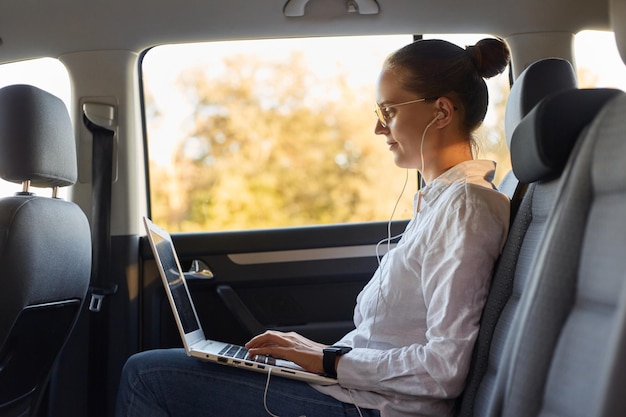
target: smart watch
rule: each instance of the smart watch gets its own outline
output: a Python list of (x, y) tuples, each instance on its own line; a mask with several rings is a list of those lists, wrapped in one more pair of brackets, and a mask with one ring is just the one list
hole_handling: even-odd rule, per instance
[(336, 361), (338, 357), (347, 353), (353, 349), (351, 347), (341, 346), (330, 346), (323, 349), (323, 367), (325, 375), (333, 378), (337, 378), (336, 365)]

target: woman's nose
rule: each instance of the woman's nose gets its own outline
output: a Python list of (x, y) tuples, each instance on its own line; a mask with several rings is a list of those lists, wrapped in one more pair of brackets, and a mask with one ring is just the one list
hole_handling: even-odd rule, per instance
[(388, 127), (387, 126), (383, 126), (381, 122), (377, 119), (374, 131), (375, 134), (379, 135), (384, 134), (388, 131)]

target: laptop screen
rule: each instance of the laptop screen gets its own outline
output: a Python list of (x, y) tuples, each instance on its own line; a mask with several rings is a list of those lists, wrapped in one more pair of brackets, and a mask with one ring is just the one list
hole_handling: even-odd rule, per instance
[(174, 249), (171, 241), (165, 239), (150, 229), (150, 231), (158, 257), (157, 262), (159, 262), (166, 276), (168, 284), (170, 290), (185, 334), (198, 330), (199, 326), (190, 300), (190, 296), (182, 277), (176, 261)]

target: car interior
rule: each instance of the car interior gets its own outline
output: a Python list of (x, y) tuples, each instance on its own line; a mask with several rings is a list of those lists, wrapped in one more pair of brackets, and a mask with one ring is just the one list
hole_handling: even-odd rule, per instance
[(296, 332), (329, 345), (351, 330), (355, 299), (378, 266), (378, 258), (393, 246), (380, 240), (401, 233), (411, 215), (411, 197), (421, 177), (395, 168), (381, 138), (374, 135), (374, 82), (385, 56), (401, 46), (419, 39), (446, 38), (466, 47), (485, 37), (503, 38), (511, 50), (510, 68), (489, 84), (490, 106), (478, 155), (498, 162), (498, 188), (511, 199), (511, 229), (493, 276), (464, 392), (457, 401), (456, 417), (624, 417), (626, 411), (626, 151), (626, 0), (581, 0), (450, 2), (369, 0), (167, 1), (113, 0), (107, 3), (6, 1), (0, 13), (0, 335), (0, 417), (113, 416), (122, 367), (130, 355), (145, 350), (183, 346), (142, 222), (144, 215), (170, 231), (206, 337), (241, 344), (268, 329)]

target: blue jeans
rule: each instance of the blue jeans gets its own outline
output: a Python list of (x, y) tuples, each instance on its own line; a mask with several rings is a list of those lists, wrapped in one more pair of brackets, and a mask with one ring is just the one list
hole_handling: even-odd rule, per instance
[[(359, 412), (354, 405), (341, 402), (310, 387), (307, 383), (274, 376), (270, 378), (266, 399), (267, 408), (271, 414), (265, 409), (264, 398), (267, 376), (264, 374), (201, 361), (195, 358), (188, 357), (182, 349), (168, 349), (142, 352), (129, 358), (123, 370), (116, 406), (116, 417), (192, 417), (196, 416), (241, 417), (267, 416), (294, 417), (302, 416), (311, 417), (359, 417)], [(380, 411), (361, 409), (362, 417), (380, 417)]]

